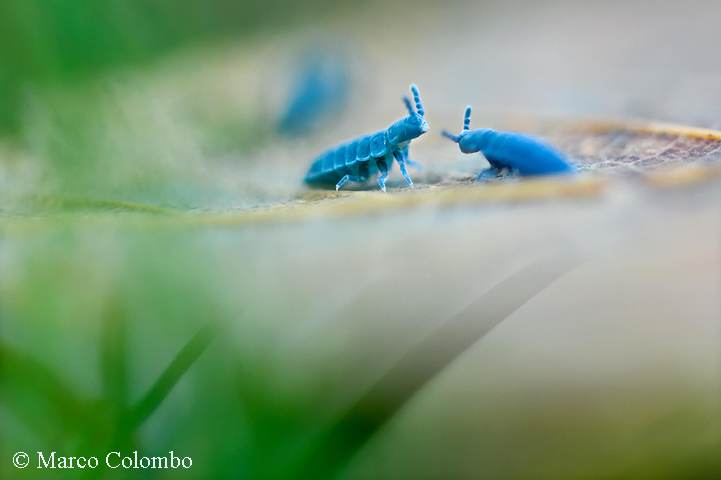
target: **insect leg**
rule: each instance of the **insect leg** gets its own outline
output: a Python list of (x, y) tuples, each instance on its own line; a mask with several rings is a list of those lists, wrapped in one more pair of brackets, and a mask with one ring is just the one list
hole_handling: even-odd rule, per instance
[(476, 178), (476, 181), (493, 179), (500, 175), (503, 169), (506, 168), (503, 164), (494, 160), (486, 158), (490, 165), (490, 168), (487, 169), (480, 172)]
[(356, 175), (347, 174), (340, 180), (336, 186), (336, 191), (338, 191), (341, 186), (348, 181), (359, 183), (365, 183), (370, 176), (369, 167), (368, 162), (358, 162), (353, 166), (356, 168), (351, 168), (351, 173), (354, 173), (354, 170), (358, 171)]
[(356, 176), (346, 175), (337, 183), (336, 187), (336, 191), (338, 191), (340, 187), (348, 181), (350, 181), (358, 183), (364, 183), (367, 179), (367, 177), (365, 178), (360, 177)]
[(406, 157), (404, 162), (413, 167), (417, 170), (419, 170), (419, 171), (423, 169), (422, 165), (417, 162), (413, 161)]
[(421, 164), (410, 159), (409, 158), (409, 146), (407, 145), (402, 151), (404, 158), (406, 164), (410, 165), (416, 169), (416, 170), (421, 171), (423, 168)]
[(490, 180), (496, 178), (501, 172), (500, 170), (494, 167), (487, 168), (489, 169), (481, 171), (478, 175), (475, 180), (480, 181)]
[(385, 193), (386, 189), (385, 182), (388, 177), (388, 167), (385, 159), (381, 159), (377, 161), (377, 167), (381, 173), (381, 175), (378, 179), (378, 183), (381, 188)]
[(395, 158), (398, 161), (401, 171), (404, 177), (411, 188), (414, 188), (413, 182), (410, 178), (406, 168), (405, 163), (404, 156), (402, 151), (397, 151), (393, 153)]

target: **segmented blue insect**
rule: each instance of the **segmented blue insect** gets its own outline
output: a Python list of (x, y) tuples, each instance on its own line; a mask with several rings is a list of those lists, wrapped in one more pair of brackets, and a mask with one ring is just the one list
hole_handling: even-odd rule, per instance
[(385, 183), (394, 158), (398, 163), (405, 179), (412, 188), (413, 184), (406, 169), (406, 163), (420, 169), (418, 164), (408, 159), (408, 146), (411, 141), (430, 129), (424, 119), (424, 112), (417, 87), (411, 85), (417, 111), (415, 113), (411, 101), (405, 96), (403, 100), (409, 112), (408, 116), (395, 122), (386, 129), (358, 138), (327, 151), (314, 160), (304, 181), (310, 185), (327, 186), (335, 185), (336, 191), (347, 181), (362, 183), (380, 171), (378, 183), (382, 190), (386, 191)]
[(533, 175), (566, 174), (576, 172), (576, 168), (570, 163), (565, 155), (555, 147), (537, 137), (527, 134), (512, 132), (501, 132), (490, 129), (481, 129), (469, 130), (471, 107), (467, 106), (465, 113), (463, 131), (457, 136), (444, 130), (442, 134), (458, 144), (462, 153), (472, 153), (481, 152), (492, 166), (478, 175), (477, 180), (484, 178), (494, 178), (504, 167), (521, 175)]

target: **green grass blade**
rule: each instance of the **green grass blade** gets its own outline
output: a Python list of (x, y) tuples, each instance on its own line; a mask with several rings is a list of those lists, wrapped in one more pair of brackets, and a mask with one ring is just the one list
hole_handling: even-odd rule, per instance
[(322, 479), (335, 477), (348, 463), (352, 456), (392, 418), (412, 397), (465, 351), (515, 311), (570, 269), (574, 263), (569, 259), (554, 258), (539, 262), (523, 268), (482, 295), (421, 342), (403, 357), (363, 396), (348, 410), (292, 473), (289, 477)]
[(182, 349), (141, 400), (131, 409), (126, 430), (132, 432), (144, 422), (157, 408), (167, 396), (181, 378), (200, 356), (210, 344), (217, 334), (216, 325), (209, 323), (200, 329)]

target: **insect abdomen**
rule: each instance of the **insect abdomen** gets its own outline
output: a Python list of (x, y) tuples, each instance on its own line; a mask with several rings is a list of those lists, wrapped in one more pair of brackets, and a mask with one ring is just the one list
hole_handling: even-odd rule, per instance
[(357, 144), (356, 155), (356, 159), (361, 162), (370, 160), (371, 156), (371, 135), (366, 135), (353, 142)]
[(372, 134), (366, 135), (327, 151), (314, 161), (304, 181), (310, 184), (335, 184), (346, 175), (357, 176), (361, 170), (360, 165), (374, 158), (385, 155), (388, 149), (385, 137), (385, 129)]
[(335, 184), (346, 175), (353, 175), (358, 172), (356, 154), (358, 147), (356, 140), (327, 151), (316, 159), (313, 163), (304, 181), (310, 184)]
[(522, 175), (539, 175), (570, 172), (575, 171), (574, 167), (570, 164), (564, 154), (550, 144), (534, 136), (512, 132), (497, 132), (497, 135), (481, 150), (488, 160), (516, 170)]
[(345, 170), (350, 170), (344, 165), (340, 168), (335, 168), (335, 160), (337, 149), (326, 152), (314, 161), (304, 181), (307, 183), (320, 184), (333, 184), (340, 180), (346, 174)]

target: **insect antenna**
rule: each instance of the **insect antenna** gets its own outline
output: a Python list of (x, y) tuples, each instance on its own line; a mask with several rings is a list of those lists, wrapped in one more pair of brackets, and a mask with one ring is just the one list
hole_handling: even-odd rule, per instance
[(416, 108), (418, 112), (418, 113), (422, 118), (424, 115), (424, 110), (422, 105), (421, 102), (418, 89), (416, 85), (412, 84), (410, 88), (413, 94), (415, 103), (416, 103)]
[(409, 97), (403, 97), (403, 100), (408, 110), (410, 115), (413, 115), (414, 113), (414, 112), (411, 101), (407, 98)]
[(460, 137), (458, 136), (456, 136), (445, 130), (444, 130), (441, 132), (443, 136), (445, 136), (453, 141), (457, 143), (460, 141)]
[(469, 130), (470, 123), (471, 107), (469, 106), (468, 105), (465, 111), (464, 122), (463, 130), (465, 131)]

